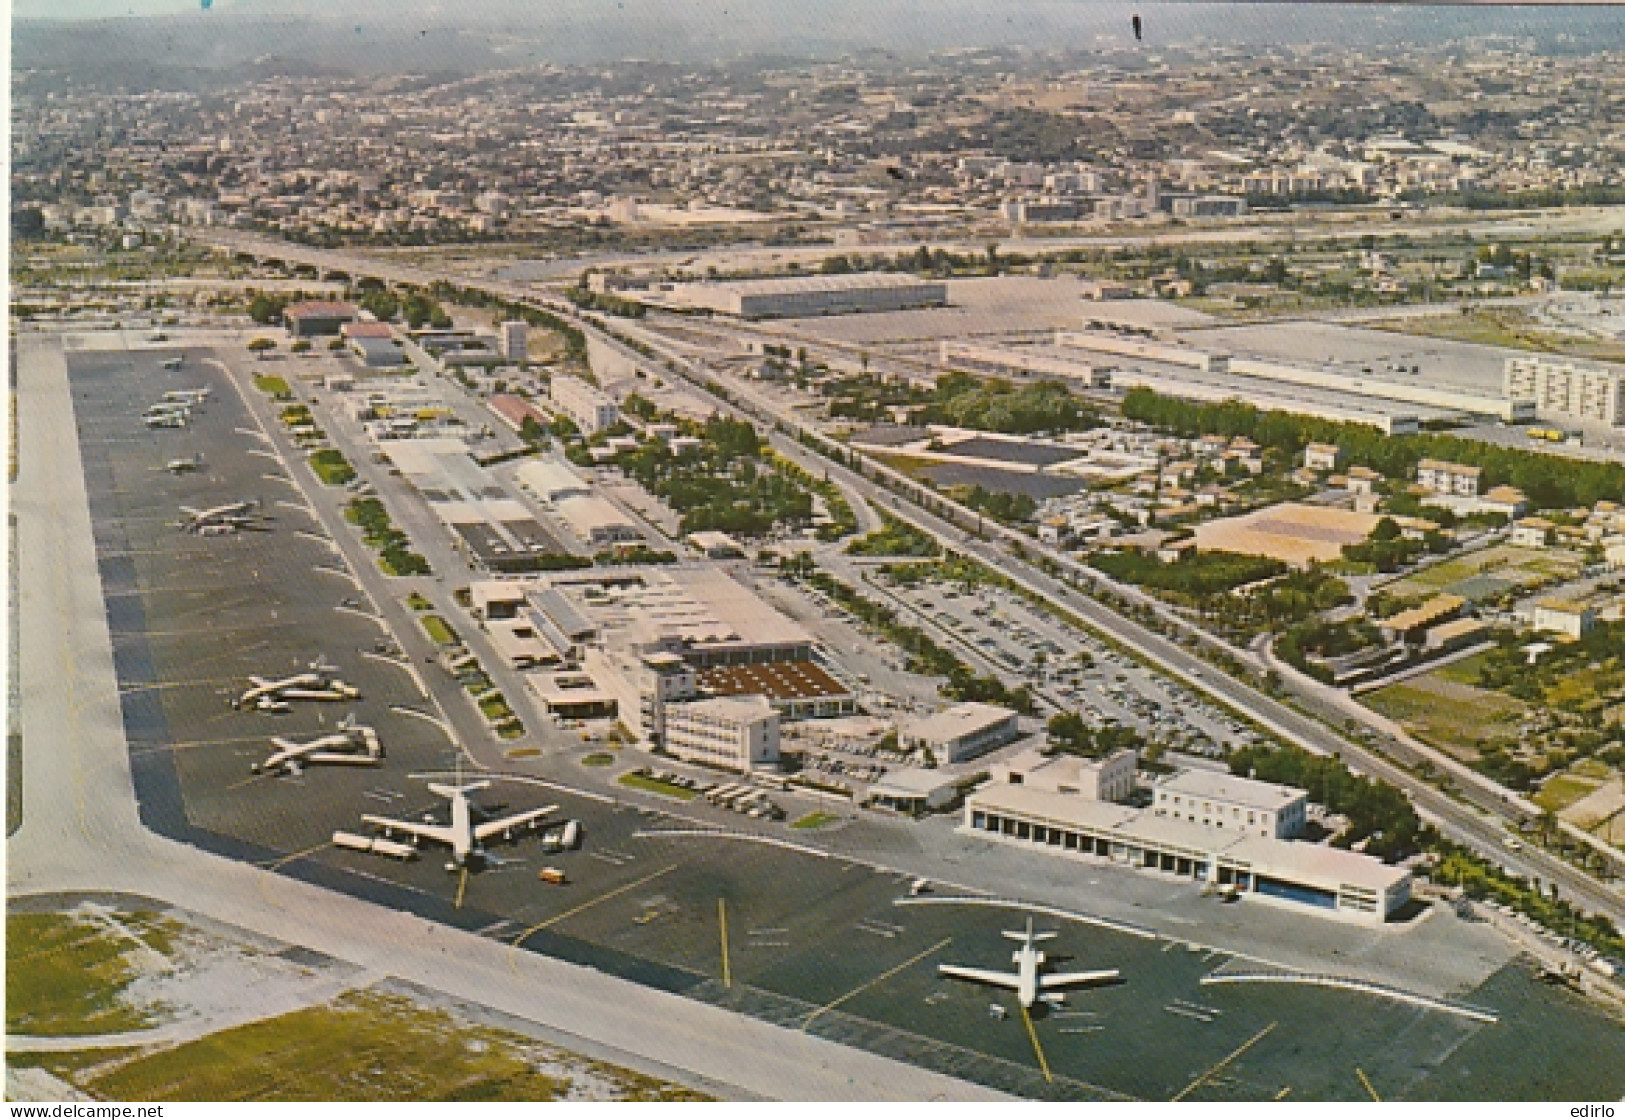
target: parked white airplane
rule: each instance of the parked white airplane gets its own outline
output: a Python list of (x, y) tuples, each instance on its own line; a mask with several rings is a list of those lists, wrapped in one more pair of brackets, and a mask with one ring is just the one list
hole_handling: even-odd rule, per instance
[(1086, 972), (1039, 974), (1046, 955), (1036, 947), (1038, 943), (1058, 936), (1053, 932), (1034, 932), (1032, 919), (1029, 915), (1025, 931), (1003, 931), (1003, 936), (1021, 943), (1020, 948), (1011, 956), (1017, 970), (1011, 973), (945, 964), (939, 965), (939, 975), (1014, 990), (1022, 1007), (1031, 1008), (1043, 992), (1052, 992), (1071, 987), (1112, 982), (1120, 978), (1119, 970), (1113, 969)]
[(212, 390), (206, 386), (197, 389), (185, 390), (174, 390), (166, 391), (163, 395), (163, 401), (192, 406), (200, 405), (208, 400)]
[(182, 367), (184, 360), (184, 356), (177, 356), (163, 361), (162, 368), (167, 371), (173, 371), (178, 370)]
[(429, 782), (429, 790), (450, 800), (451, 820), (448, 826), (405, 821), (368, 814), (362, 816), (363, 822), (381, 830), (387, 839), (397, 832), (406, 833), (415, 843), (423, 839), (451, 847), (452, 859), (446, 866), (449, 871), (459, 870), (484, 855), (482, 842), (498, 835), (511, 841), (515, 829), (535, 828), (542, 819), (557, 811), (558, 805), (549, 805), (478, 824), (474, 823), (474, 807), (468, 798), (470, 794), (489, 788), (491, 782), (483, 780), (454, 786)]
[(336, 732), (301, 743), (282, 737), (273, 737), (271, 742), (277, 749), (264, 761), (250, 766), (253, 773), (281, 773), (293, 776), (300, 774), (304, 766), (320, 764), (376, 766), (383, 754), (381, 743), (374, 728), (356, 724), (352, 713)]
[(187, 425), (189, 413), (187, 410), (173, 411), (149, 412), (143, 416), (144, 423), (150, 428), (183, 428)]
[(359, 699), (359, 689), (335, 678), (336, 668), (319, 658), (309, 666), (308, 671), (277, 679), (250, 675), (251, 686), (230, 704), (237, 709), (251, 708), (262, 711), (284, 712), (289, 710), (288, 700), (338, 701)]
[(177, 523), (177, 528), (187, 532), (202, 534), (233, 532), (255, 526), (263, 516), (257, 512), (260, 504), (257, 500), (246, 500), (200, 510), (184, 505), (179, 508), (188, 516), (187, 520)]

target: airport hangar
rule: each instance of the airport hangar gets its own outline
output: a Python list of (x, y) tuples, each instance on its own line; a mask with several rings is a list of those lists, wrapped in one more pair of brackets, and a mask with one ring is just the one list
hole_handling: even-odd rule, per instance
[[(1304, 793), (1275, 784), (1193, 770), (1175, 774), (1154, 789), (1153, 809), (1143, 810), (1090, 796), (1086, 771), (1104, 764), (1070, 757), (1048, 758), (1031, 751), (993, 768), (993, 781), (966, 798), (962, 833), (1066, 855), (1179, 876), (1259, 901), (1296, 907), (1363, 924), (1380, 926), (1411, 900), (1412, 875), (1408, 870), (1359, 853), (1285, 838), (1303, 822)], [(1176, 798), (1191, 798), (1192, 813), (1179, 816), (1171, 806)], [(1247, 813), (1254, 814), (1254, 826), (1244, 823)]]

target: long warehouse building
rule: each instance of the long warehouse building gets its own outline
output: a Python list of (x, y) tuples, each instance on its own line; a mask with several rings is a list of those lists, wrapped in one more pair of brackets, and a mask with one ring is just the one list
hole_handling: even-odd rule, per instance
[(1490, 415), (1512, 423), (1535, 418), (1535, 405), (1531, 398), (1511, 399), (1505, 396), (1437, 388), (1421, 384), (1376, 378), (1364, 379), (1342, 373), (1271, 361), (1233, 357), (1225, 353), (1125, 338), (1101, 331), (1058, 331), (1055, 345), (1075, 350), (1133, 358), (1197, 370), (1214, 375), (1231, 375), (1311, 389), (1324, 390), (1376, 402), (1387, 401), (1429, 408), (1460, 411), (1475, 415)]
[(945, 283), (924, 280), (902, 273), (863, 273), (682, 284), (674, 285), (667, 298), (674, 305), (717, 312), (745, 319), (790, 318), (869, 312), (882, 312), (942, 306), (948, 301)]

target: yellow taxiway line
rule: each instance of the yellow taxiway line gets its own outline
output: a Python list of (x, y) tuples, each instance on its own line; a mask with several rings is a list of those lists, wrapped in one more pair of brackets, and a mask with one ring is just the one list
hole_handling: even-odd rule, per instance
[(1359, 1079), (1373, 1101), (1380, 1103), (1382, 1099), (1375, 1089), (1367, 1076), (1362, 1069), (1356, 1067), (1355, 1071)]
[(623, 885), (587, 901), (571, 909), (543, 920), (528, 928), (511, 942), (510, 967), (517, 972), (516, 953), (523, 942), (533, 934), (619, 895), (634, 889), (678, 868), (680, 864), (674, 863), (632, 882)]
[(718, 907), (719, 929), (721, 949), (721, 968), (724, 987), (731, 988), (731, 975), (728, 946), (727, 919), (725, 898), (718, 898)]
[(812, 1012), (801, 1024), (801, 1028), (804, 1032), (812, 1022), (825, 1013), (844, 1003), (872, 987), (884, 981), (951, 943), (952, 938), (948, 937), (896, 966)]
[(1046, 1082), (1053, 1083), (1053, 1077), (1045, 1055), (1036, 1032), (1034, 1024), (1027, 1007), (1021, 1004), (1021, 1016), (1038, 1062)]
[(469, 876), (468, 868), (465, 866), (460, 869), (459, 879), (454, 902), (454, 909), (460, 909), (463, 903)]
[(1205, 1071), (1171, 1099), (1171, 1103), (1180, 1101), (1244, 1053), (1276, 1028), (1278, 1021), (1273, 1021), (1262, 1029), (1235, 1050)]

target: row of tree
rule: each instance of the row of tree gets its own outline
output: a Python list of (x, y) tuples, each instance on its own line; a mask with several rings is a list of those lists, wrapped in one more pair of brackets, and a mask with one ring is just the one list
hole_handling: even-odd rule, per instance
[(1506, 484), (1522, 489), (1536, 508), (1589, 506), (1600, 500), (1617, 500), (1625, 491), (1625, 464), (1564, 458), (1517, 447), (1500, 446), (1439, 433), (1388, 436), (1373, 426), (1306, 417), (1284, 412), (1265, 411), (1239, 400), (1205, 404), (1182, 400), (1138, 386), (1124, 394), (1123, 416), (1190, 438), (1202, 435), (1244, 436), (1289, 457), (1296, 457), (1310, 441), (1337, 444), (1351, 463), (1367, 466), (1393, 479), (1410, 479), (1422, 458), (1434, 458), (1481, 467), (1483, 488)]

